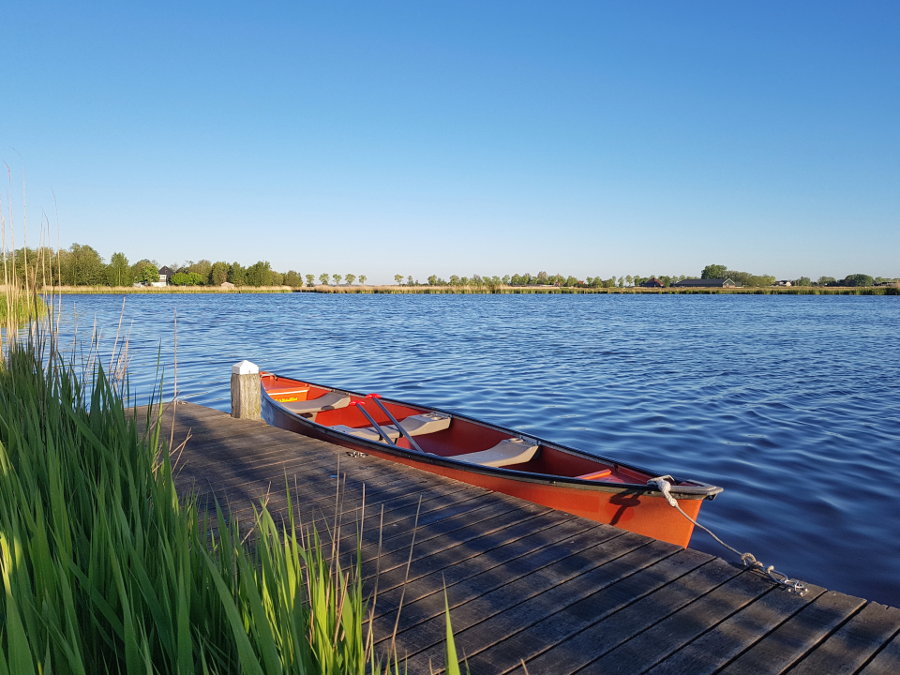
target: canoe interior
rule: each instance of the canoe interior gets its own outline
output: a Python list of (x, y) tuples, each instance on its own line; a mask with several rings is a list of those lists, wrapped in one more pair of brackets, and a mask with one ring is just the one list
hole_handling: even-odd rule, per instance
[[(424, 470), (520, 498), (686, 547), (695, 526), (667, 503), (662, 494), (647, 484), (657, 474), (479, 421), (412, 404), (379, 399), (398, 422), (430, 413), (450, 417), (442, 429), (413, 435), (422, 453), (415, 451), (407, 439), (400, 435), (391, 446), (374, 434), (365, 440), (353, 435), (353, 430), (372, 430), (373, 424), (359, 408), (363, 408), (381, 427), (391, 430), (392, 422), (382, 409), (365, 395), (326, 387), (262, 372), (264, 418), (272, 424)], [(704, 499), (714, 497), (722, 489), (693, 481), (672, 480), (672, 493), (685, 513), (695, 520)], [(485, 453), (493, 461), (500, 447), (501, 464), (488, 462)], [(314, 401), (320, 399), (334, 403), (324, 409)], [(518, 450), (507, 452), (511, 446)]]
[[(530, 461), (505, 466), (504, 468), (533, 473), (600, 481), (607, 483), (643, 484), (653, 475), (588, 455), (563, 450), (541, 443), (538, 450)], [(517, 437), (508, 431), (470, 420), (455, 417), (447, 430), (416, 436), (415, 440), (425, 452), (443, 457), (451, 457), (486, 450), (495, 446), (503, 440)], [(319, 398), (335, 390), (299, 381), (267, 374), (263, 381), (267, 394), (276, 402), (306, 401)], [(306, 416), (310, 420), (327, 427), (341, 425), (353, 428), (368, 428), (372, 425), (356, 405), (314, 413)], [(382, 399), (383, 403), (398, 421), (426, 412), (428, 408), (398, 403)], [(391, 424), (386, 414), (376, 405), (363, 396), (347, 392), (353, 401), (362, 401), (367, 412), (382, 426)], [(395, 441), (399, 448), (412, 449), (403, 436)]]

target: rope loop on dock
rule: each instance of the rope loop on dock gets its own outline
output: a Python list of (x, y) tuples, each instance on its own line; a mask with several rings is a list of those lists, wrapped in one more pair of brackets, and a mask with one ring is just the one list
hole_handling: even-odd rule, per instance
[(698, 522), (684, 511), (671, 493), (673, 479), (672, 475), (656, 476), (647, 481), (648, 485), (656, 487), (670, 505), (676, 509), (679, 513), (696, 526), (708, 533), (715, 541), (738, 556), (745, 568), (755, 570), (766, 576), (774, 583), (784, 587), (802, 597), (808, 590), (807, 585), (798, 579), (794, 579), (775, 569), (774, 565), (767, 566), (756, 558), (752, 553), (742, 552), (725, 542), (711, 530)]

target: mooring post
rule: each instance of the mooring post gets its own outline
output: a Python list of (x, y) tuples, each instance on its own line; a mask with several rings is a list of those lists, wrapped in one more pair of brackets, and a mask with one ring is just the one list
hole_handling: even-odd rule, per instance
[(231, 388), (232, 416), (236, 418), (256, 420), (261, 419), (261, 381), (258, 366), (249, 361), (245, 360), (236, 364), (232, 367)]

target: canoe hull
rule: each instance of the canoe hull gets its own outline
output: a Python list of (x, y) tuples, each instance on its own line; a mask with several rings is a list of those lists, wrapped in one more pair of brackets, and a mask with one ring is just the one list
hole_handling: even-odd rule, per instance
[[(669, 505), (661, 493), (647, 486), (619, 485), (474, 465), (455, 461), (451, 458), (421, 453), (348, 435), (291, 413), (264, 394), (263, 399), (263, 416), (269, 424), (418, 469), (529, 501), (534, 503), (684, 547), (688, 546), (695, 525)], [(679, 505), (690, 517), (696, 520), (704, 500), (715, 495), (676, 494)]]

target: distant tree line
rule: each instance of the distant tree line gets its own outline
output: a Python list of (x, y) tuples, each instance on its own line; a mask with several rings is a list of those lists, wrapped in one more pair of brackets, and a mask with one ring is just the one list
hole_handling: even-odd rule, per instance
[[(161, 265), (155, 260), (141, 259), (132, 264), (122, 252), (113, 253), (108, 264), (93, 247), (74, 243), (70, 248), (57, 250), (47, 247), (32, 249), (24, 247), (3, 255), (4, 274), (35, 287), (48, 286), (129, 286), (136, 284), (148, 284), (159, 281)], [(164, 265), (173, 271), (168, 283), (177, 286), (219, 286), (227, 282), (239, 286), (285, 286), (298, 288), (304, 285), (304, 277), (294, 269), (283, 273), (272, 269), (269, 261), (259, 261), (246, 267), (237, 262), (203, 260)], [(317, 278), (322, 284), (345, 282), (349, 284), (366, 282), (366, 275), (305, 274), (306, 286), (315, 286)]]
[[(148, 284), (159, 280), (160, 266), (156, 260), (142, 259), (132, 264), (122, 252), (113, 253), (108, 264), (93, 247), (74, 243), (67, 249), (37, 248), (21, 248), (3, 255), (3, 274), (36, 287), (47, 285), (78, 286), (130, 286), (137, 283)], [(169, 282), (176, 286), (220, 286), (226, 282), (239, 286), (261, 287), (266, 286), (313, 287), (317, 285), (366, 284), (366, 275), (327, 273), (302, 275), (293, 269), (283, 273), (272, 269), (269, 261), (259, 261), (246, 267), (237, 262), (203, 260), (166, 265), (172, 272)], [(394, 281), (399, 285), (416, 286), (485, 287), (489, 288), (543, 286), (593, 288), (618, 288), (639, 286), (651, 280), (665, 287), (685, 279), (685, 275), (632, 275), (578, 278), (572, 275), (552, 274), (541, 271), (536, 274), (450, 276), (447, 280), (431, 274), (424, 284), (410, 275), (395, 274)], [(730, 279), (739, 285), (747, 287), (775, 286), (779, 282), (770, 274), (759, 275), (729, 269), (724, 265), (710, 264), (701, 271), (701, 279)], [(895, 283), (899, 280), (860, 274), (852, 274), (840, 279), (824, 276), (815, 281), (807, 277), (791, 280), (792, 285), (856, 287)]]
[[(642, 285), (652, 280), (665, 288), (685, 279), (687, 275), (635, 275), (611, 276), (607, 278), (586, 276), (583, 280), (571, 275), (552, 274), (542, 271), (535, 274), (527, 273), (498, 276), (480, 275), (462, 276), (452, 275), (445, 279), (433, 274), (427, 278), (425, 284), (412, 277), (399, 274), (394, 275), (394, 280), (397, 285), (415, 286), (486, 287), (490, 288), (504, 286), (520, 287), (535, 286), (545, 286), (587, 288), (622, 288)], [(728, 269), (725, 265), (707, 265), (701, 273), (702, 279), (730, 279), (738, 285), (748, 287), (767, 287), (779, 284), (775, 276), (766, 274), (760, 275)], [(898, 280), (859, 274), (853, 274), (839, 280), (829, 277), (822, 277), (814, 283), (807, 276), (791, 281), (792, 285), (811, 286), (821, 285), (834, 286), (870, 286), (882, 283), (893, 283)]]
[[(433, 275), (429, 276), (424, 284), (408, 275), (405, 281), (403, 275), (398, 274), (393, 277), (398, 285), (418, 286), (422, 285), (460, 287), (490, 287), (511, 286), (516, 287), (543, 286), (592, 288), (618, 288), (638, 285), (650, 278), (635, 275), (613, 276), (607, 278), (590, 276), (580, 279), (571, 275), (551, 274), (541, 271), (536, 274), (527, 273), (498, 276), (474, 274), (470, 276), (451, 275), (446, 279)], [(684, 275), (676, 276), (663, 275), (657, 278), (666, 280), (668, 284), (685, 278)]]
[[(882, 277), (875, 277), (865, 274), (850, 274), (841, 279), (822, 275), (817, 281), (813, 281), (808, 277), (804, 276), (797, 279), (789, 280), (792, 285), (799, 286), (861, 287), (873, 286), (897, 283), (897, 279)], [(751, 287), (762, 287), (775, 285), (779, 283), (773, 275), (758, 275), (727, 269), (726, 266), (713, 264), (705, 267), (701, 273), (701, 278), (708, 279), (730, 279), (739, 285)]]

